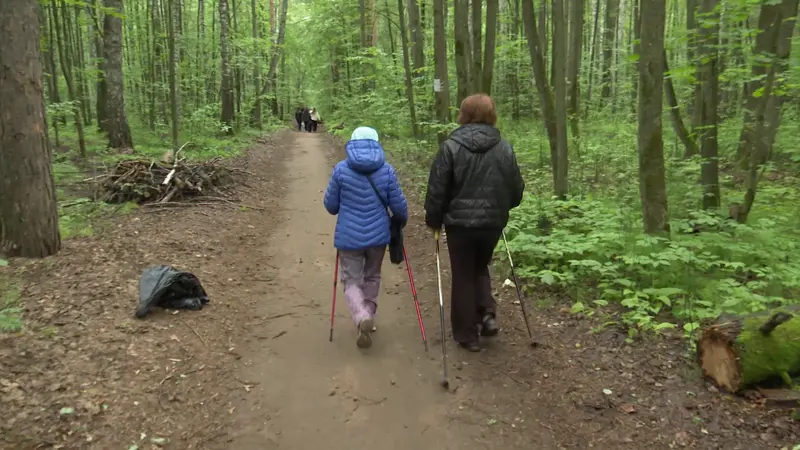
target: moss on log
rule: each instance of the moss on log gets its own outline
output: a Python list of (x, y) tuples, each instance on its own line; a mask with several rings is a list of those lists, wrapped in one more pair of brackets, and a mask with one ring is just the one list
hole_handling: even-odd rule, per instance
[(800, 373), (800, 307), (789, 307), (743, 316), (722, 315), (712, 324), (704, 328), (697, 342), (698, 360), (705, 376), (722, 389), (734, 393), (753, 385), (775, 377), (780, 377), (786, 384), (791, 385), (791, 375)]

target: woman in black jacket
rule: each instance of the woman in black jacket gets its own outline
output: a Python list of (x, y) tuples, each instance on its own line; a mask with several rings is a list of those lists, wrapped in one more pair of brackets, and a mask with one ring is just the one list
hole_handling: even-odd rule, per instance
[(297, 123), (298, 129), (298, 131), (302, 131), (302, 122), (303, 108), (301, 107), (297, 109), (295, 113), (295, 118)]
[(305, 131), (310, 132), (311, 130), (311, 116), (309, 108), (305, 107), (304, 106), (301, 116), (302, 122), (304, 123)]
[(524, 188), (524, 183), (511, 145), (503, 139), (495, 126), (497, 119), (494, 101), (487, 94), (477, 94), (466, 98), (462, 103), (457, 121), (460, 125), (441, 146), (430, 171), (425, 204), (426, 224), (435, 231), (446, 228), (452, 275), (451, 286), (451, 324), (454, 338), (462, 348), (475, 352), (480, 351), (479, 336), (496, 336), (499, 330), (496, 321), (496, 304), (491, 292), (489, 265), (493, 252), (508, 221), (510, 209), (520, 206)]

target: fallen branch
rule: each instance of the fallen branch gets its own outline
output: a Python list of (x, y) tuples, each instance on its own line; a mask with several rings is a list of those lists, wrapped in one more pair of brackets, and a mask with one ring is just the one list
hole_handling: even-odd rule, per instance
[(208, 347), (208, 345), (204, 338), (191, 326), (188, 322), (181, 320), (187, 327), (188, 328), (195, 334), (206, 347)]
[(222, 189), (233, 182), (234, 176), (243, 173), (239, 170), (227, 168), (220, 164), (219, 158), (199, 163), (191, 163), (179, 157), (180, 151), (186, 147), (187, 143), (178, 150), (171, 164), (166, 164), (153, 160), (124, 160), (119, 162), (105, 174), (85, 180), (100, 184), (102, 191), (102, 200), (112, 203), (122, 203), (131, 201), (142, 204), (167, 203), (200, 197), (206, 198), (206, 193), (214, 192), (218, 198), (224, 198), (225, 194)]

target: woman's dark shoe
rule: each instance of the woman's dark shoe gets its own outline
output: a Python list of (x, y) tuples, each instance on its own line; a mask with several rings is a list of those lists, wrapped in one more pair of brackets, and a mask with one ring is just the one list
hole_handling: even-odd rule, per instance
[(481, 347), (479, 346), (478, 342), (472, 341), (474, 342), (459, 342), (458, 345), (462, 348), (467, 350), (471, 352), (479, 352), (481, 351)]
[(481, 336), (489, 337), (493, 337), (497, 335), (499, 331), (495, 318), (491, 315), (487, 315), (483, 317), (482, 323)]

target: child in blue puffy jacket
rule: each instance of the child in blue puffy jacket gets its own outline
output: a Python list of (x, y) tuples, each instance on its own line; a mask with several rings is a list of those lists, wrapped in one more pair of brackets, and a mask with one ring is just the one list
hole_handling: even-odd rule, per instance
[(347, 303), (358, 330), (357, 346), (361, 348), (369, 348), (372, 343), (371, 333), (376, 330), (374, 321), (377, 309), (377, 300), (380, 289), (381, 268), (386, 248), (390, 241), (390, 221), (386, 206), (404, 226), (408, 219), (408, 206), (393, 167), (385, 161), (384, 151), (379, 142), (378, 134), (373, 128), (359, 127), (353, 133), (345, 148), (347, 158), (335, 165), (324, 199), (324, 205), (329, 214), (338, 215), (335, 231), (334, 244), (339, 253), (341, 278)]

